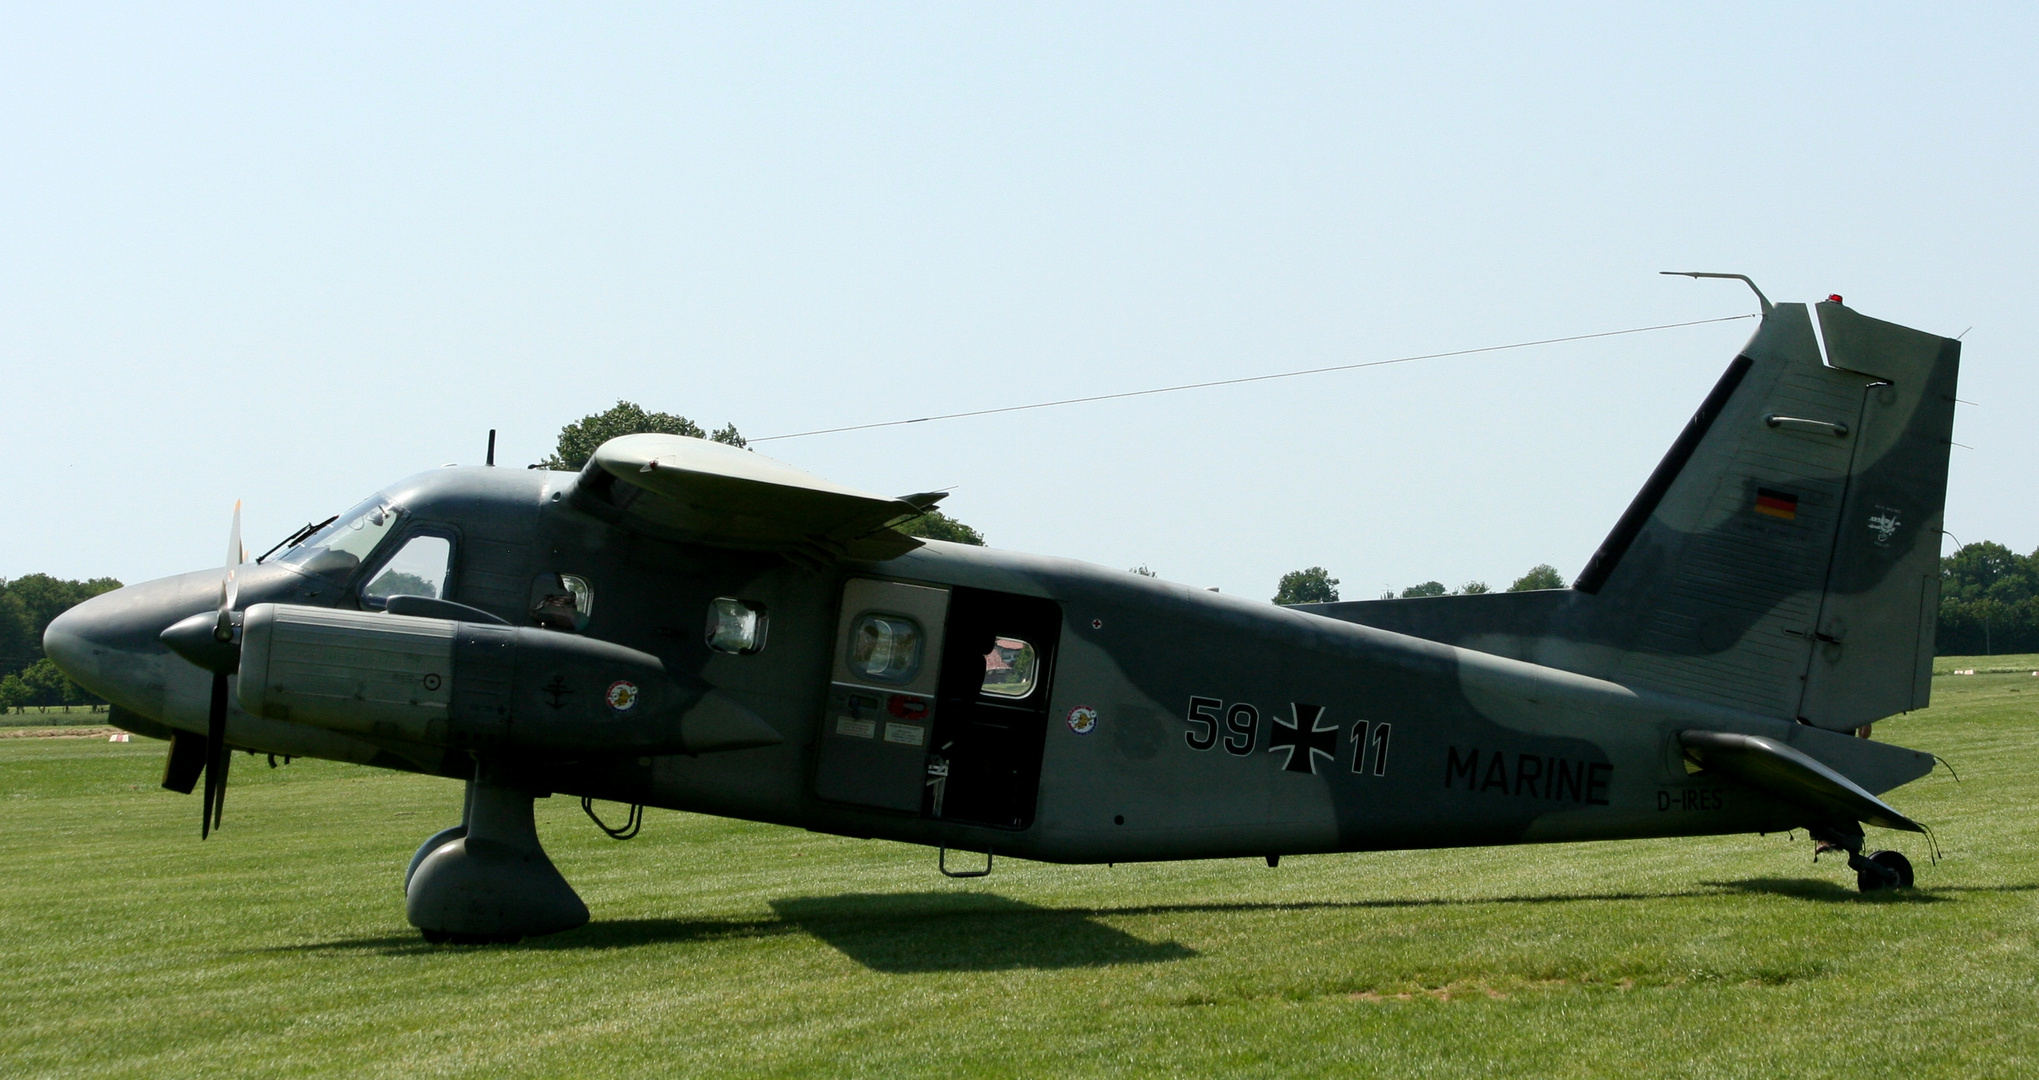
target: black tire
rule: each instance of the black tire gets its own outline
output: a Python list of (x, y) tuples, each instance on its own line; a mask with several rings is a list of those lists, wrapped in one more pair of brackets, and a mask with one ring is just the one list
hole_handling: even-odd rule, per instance
[(1911, 888), (1914, 883), (1914, 872), (1908, 858), (1900, 852), (1893, 850), (1885, 850), (1872, 853), (1868, 856), (1870, 860), (1894, 872), (1898, 878), (1897, 888)]
[(1857, 869), (1857, 882), (1859, 891), (1866, 893), (1888, 888), (1904, 888), (1912, 885), (1913, 875), (1908, 859), (1897, 851), (1878, 851), (1870, 854), (1865, 858), (1875, 866)]

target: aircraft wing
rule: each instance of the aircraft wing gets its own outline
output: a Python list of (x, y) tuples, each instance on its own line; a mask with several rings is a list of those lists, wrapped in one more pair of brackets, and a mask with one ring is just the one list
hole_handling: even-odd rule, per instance
[[(608, 489), (608, 501), (629, 516), (642, 519), (694, 541), (719, 546), (755, 549), (815, 547), (840, 551), (851, 543), (878, 533), (887, 523), (925, 511), (943, 496), (939, 492), (895, 498), (864, 492), (814, 476), (793, 466), (747, 450), (697, 438), (660, 434), (636, 434), (612, 439), (599, 447), (581, 478), (584, 486), (594, 479)], [(886, 546), (907, 550), (919, 543), (896, 532), (881, 538)]]

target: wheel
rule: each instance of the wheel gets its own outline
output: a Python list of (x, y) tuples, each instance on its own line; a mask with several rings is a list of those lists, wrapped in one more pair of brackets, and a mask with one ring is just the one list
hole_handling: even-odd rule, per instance
[(1914, 883), (1914, 873), (1908, 858), (1900, 852), (1893, 850), (1873, 852), (1869, 857), (1872, 861), (1894, 872), (1897, 877), (1897, 888), (1911, 888)]
[(1860, 891), (1865, 893), (1893, 887), (1898, 888), (1910, 887), (1913, 883), (1913, 872), (1908, 859), (1901, 852), (1885, 850), (1871, 853), (1865, 858), (1875, 866), (1858, 869), (1857, 885)]

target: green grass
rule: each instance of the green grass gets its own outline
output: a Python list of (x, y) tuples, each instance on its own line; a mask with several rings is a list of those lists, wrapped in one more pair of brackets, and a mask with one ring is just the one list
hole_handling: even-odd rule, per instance
[(1957, 671), (1970, 670), (1980, 674), (2028, 674), (2039, 669), (2039, 654), (2000, 654), (1985, 656), (1942, 656), (1934, 658), (1933, 673), (1937, 676), (1950, 675)]
[(1917, 861), (1917, 890), (1861, 897), (1838, 861), (1812, 865), (1807, 841), (1778, 836), (1292, 858), (1273, 870), (1256, 861), (1071, 868), (1001, 861), (993, 878), (955, 883), (935, 875), (933, 851), (655, 811), (633, 843), (607, 841), (563, 797), (540, 802), (540, 828), (556, 860), (596, 914), (588, 928), (515, 946), (427, 947), (404, 922), (398, 879), (414, 844), (458, 815), (456, 784), (305, 760), (273, 771), (239, 756), (223, 834), (199, 843), (196, 800), (157, 789), (162, 743), (37, 738), (0, 741), (0, 1073), (12, 1076), (1208, 1075), (2015, 1076), (2039, 1073), (2038, 855), (2031, 847), (2039, 786), (2028, 765), (2039, 726), (2039, 681), (2028, 674), (1940, 678), (1937, 708), (1877, 724), (1877, 737), (1941, 753), (1957, 766), (1892, 794), (1894, 804), (1935, 826), (1946, 853), (1936, 867), (1913, 836), (1878, 835)]

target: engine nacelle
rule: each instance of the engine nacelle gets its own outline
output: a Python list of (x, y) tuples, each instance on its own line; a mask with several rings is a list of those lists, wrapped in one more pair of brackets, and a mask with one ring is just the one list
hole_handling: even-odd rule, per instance
[(534, 750), (610, 754), (695, 753), (772, 745), (783, 741), (776, 731), (729, 696), (694, 680), (674, 680), (656, 656), (611, 643), (545, 629), (291, 605), (259, 604), (246, 610), (242, 630), (239, 699), (243, 709), (255, 715), (353, 734), (475, 751)]

